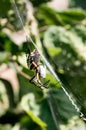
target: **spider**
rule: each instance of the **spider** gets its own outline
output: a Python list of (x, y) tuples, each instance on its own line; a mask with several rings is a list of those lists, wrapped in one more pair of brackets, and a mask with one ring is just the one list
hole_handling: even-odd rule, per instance
[(29, 49), (28, 53), (29, 52), (27, 55), (27, 65), (29, 66), (30, 70), (34, 70), (35, 71), (35, 75), (30, 79), (31, 80), (29, 81), (34, 83), (34, 81), (38, 84), (36, 85), (42, 89), (45, 88), (47, 88), (49, 81), (47, 81), (43, 84), (40, 80), (40, 78), (46, 78), (46, 66), (41, 63), (40, 60), (40, 55), (37, 49), (34, 49), (31, 53)]

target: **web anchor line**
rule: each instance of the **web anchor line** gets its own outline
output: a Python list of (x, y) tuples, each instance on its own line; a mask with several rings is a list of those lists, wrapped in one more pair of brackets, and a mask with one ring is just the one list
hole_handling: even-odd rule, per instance
[(77, 112), (79, 113), (81, 118), (85, 121), (86, 121), (86, 118), (85, 118), (83, 113), (81, 112), (79, 108), (73, 100), (67, 91), (63, 86), (61, 81), (60, 80), (58, 76), (55, 72), (50, 64), (45, 57), (41, 52), (35, 43), (32, 39), (30, 35), (27, 34), (25, 27), (23, 23), (23, 21), (21, 17), (17, 6), (15, 0), (11, 0), (11, 2), (14, 7), (16, 11), (16, 13), (18, 16), (22, 26), (22, 28), (24, 31), (26, 38), (26, 40), (30, 40), (31, 42), (37, 50), (42, 58), (47, 67), (53, 75), (55, 78), (60, 84), (63, 90), (72, 104)]

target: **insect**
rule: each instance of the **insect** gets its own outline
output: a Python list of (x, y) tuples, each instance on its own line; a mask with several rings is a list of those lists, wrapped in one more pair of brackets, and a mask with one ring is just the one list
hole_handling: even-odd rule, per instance
[(40, 55), (37, 49), (34, 49), (31, 53), (29, 49), (27, 55), (27, 65), (29, 66), (30, 70), (34, 70), (35, 72), (34, 76), (30, 79), (30, 82), (36, 83), (36, 85), (42, 89), (45, 88), (47, 88), (49, 81), (48, 81), (43, 84), (40, 80), (40, 78), (46, 78), (46, 66), (41, 63), (40, 59)]

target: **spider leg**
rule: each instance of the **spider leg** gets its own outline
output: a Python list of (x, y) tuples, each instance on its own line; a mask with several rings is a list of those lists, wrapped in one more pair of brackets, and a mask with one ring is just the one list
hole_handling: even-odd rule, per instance
[(35, 75), (28, 81), (32, 82), (35, 77)]
[[(43, 84), (40, 80), (39, 67), (33, 60), (32, 65), (30, 68), (30, 69), (34, 69), (35, 70), (35, 74), (30, 80), (30, 82), (32, 82), (40, 88), (42, 89), (47, 88), (48, 88), (49, 82), (49, 80), (47, 81)], [(35, 80), (34, 81), (34, 79), (35, 79)]]
[(30, 80), (31, 83), (35, 78), (36, 80), (36, 82), (40, 82), (39, 77), (38, 67), (36, 66), (37, 67), (36, 70), (35, 74)]
[[(39, 88), (43, 90), (44, 88), (48, 88), (49, 87), (49, 83), (50, 81), (49, 80), (47, 81), (43, 84), (41, 82), (39, 78), (39, 73), (36, 73), (30, 80), (31, 83), (33, 81), (33, 82), (34, 84), (35, 85), (39, 87)], [(35, 79), (36, 77), (36, 81), (35, 83), (33, 80)], [(38, 84), (37, 85), (37, 83), (38, 83)]]
[(44, 89), (43, 85), (40, 80), (39, 77), (39, 71), (36, 71), (36, 76), (35, 76), (37, 81), (35, 81), (39, 84), (36, 84), (39, 88), (43, 90)]
[[(41, 83), (39, 79), (39, 74), (37, 72), (36, 75), (34, 75), (30, 80), (31, 83), (32, 83), (38, 87), (43, 90), (43, 88)], [(33, 81), (36, 78), (37, 81), (35, 82)], [(33, 81), (33, 82), (32, 81)], [(38, 83), (38, 84), (37, 84)]]
[(39, 75), (37, 79), (38, 79), (37, 81), (41, 88), (43, 89), (44, 88), (48, 88), (49, 86), (49, 84), (50, 80), (49, 80), (44, 83), (43, 83), (39, 80)]
[(49, 88), (49, 84), (50, 80), (49, 80), (47, 81), (42, 85), (46, 88)]

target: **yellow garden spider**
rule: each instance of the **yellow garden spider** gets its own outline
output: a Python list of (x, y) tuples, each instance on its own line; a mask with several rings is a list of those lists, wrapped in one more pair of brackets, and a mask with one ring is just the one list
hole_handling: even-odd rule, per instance
[(27, 56), (27, 65), (29, 66), (30, 70), (34, 70), (35, 71), (35, 75), (30, 79), (30, 82), (33, 82), (35, 84), (36, 82), (36, 85), (42, 89), (45, 88), (49, 87), (48, 86), (49, 81), (48, 81), (43, 84), (40, 80), (40, 78), (46, 78), (46, 66), (41, 63), (40, 60), (40, 55), (38, 51), (36, 50), (38, 49), (34, 49), (31, 53), (29, 49), (28, 52), (26, 56)]

